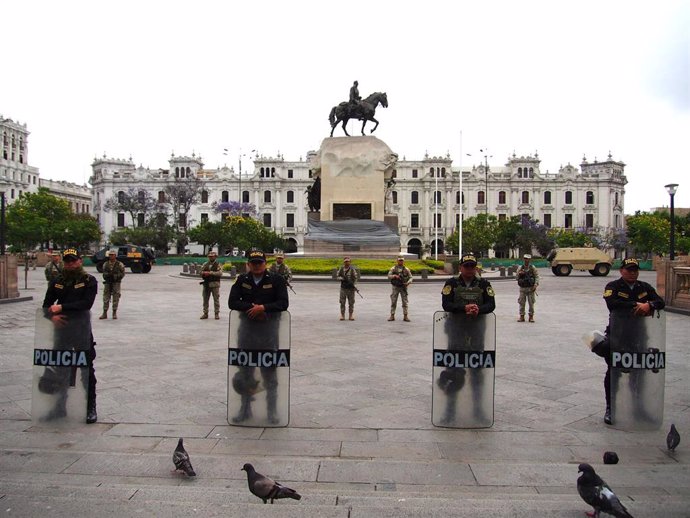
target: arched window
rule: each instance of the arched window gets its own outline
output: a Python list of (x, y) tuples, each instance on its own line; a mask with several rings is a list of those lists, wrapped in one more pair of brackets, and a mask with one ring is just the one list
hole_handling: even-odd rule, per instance
[(264, 167), (261, 167), (260, 170), (260, 177), (265, 177), (265, 171)]
[(222, 191), (221, 196), (221, 202), (227, 203), (229, 200), (229, 192), (227, 191)]
[(483, 191), (478, 191), (477, 196), (477, 204), (482, 205), (483, 205), (486, 203), (485, 196), (485, 191), (481, 190)]
[(289, 203), (294, 203), (294, 191), (287, 191), (286, 198), (286, 202)]
[(462, 196), (462, 203), (464, 206), (465, 202), (465, 196), (463, 191)]
[(593, 205), (594, 203), (594, 195), (593, 191), (587, 191), (586, 194), (586, 204), (589, 205)]
[(499, 197), (498, 195), (499, 200), (499, 204), (506, 204), (506, 192), (504, 191), (499, 191)]
[(521, 178), (523, 177), (523, 174), (522, 167), (519, 167), (518, 170), (518, 177)]
[(201, 195), (201, 203), (208, 203), (208, 191), (204, 190), (202, 190)]
[(242, 194), (242, 203), (249, 203), (249, 191), (243, 191)]
[(433, 167), (430, 168), (430, 173), (432, 177), (434, 176), (435, 172)]
[(118, 191), (117, 197), (118, 201), (118, 203), (123, 204), (125, 201), (125, 195), (124, 191)]
[(158, 191), (158, 203), (164, 203), (166, 202), (165, 191)]
[(190, 167), (186, 167), (186, 176), (184, 177), (189, 178), (191, 174), (191, 170)]
[(272, 167), (271, 170), (271, 177), (275, 177), (275, 167)]
[(529, 204), (529, 192), (527, 191), (522, 191), (521, 196), (521, 203), (524, 204)]
[(178, 178), (179, 176), (180, 171), (179, 170), (179, 166), (177, 167), (175, 167), (175, 177)]
[(534, 172), (533, 167), (530, 167), (529, 170), (529, 177), (532, 178), (533, 178)]
[(137, 194), (138, 194), (138, 201), (140, 204), (144, 204), (145, 203), (146, 195), (145, 191), (141, 190), (139, 190)]
[(565, 203), (566, 205), (570, 205), (573, 203), (572, 198), (572, 191), (565, 191)]
[(552, 194), (551, 191), (545, 191), (543, 197), (543, 203), (546, 205), (550, 205), (552, 202), (551, 198)]
[(264, 203), (271, 203), (271, 198), (272, 198), (270, 190), (265, 190), (263, 194)]
[(444, 177), (446, 176), (446, 171), (445, 167), (442, 167), (441, 170), (441, 176)]
[(411, 194), (411, 204), (415, 205), (419, 203), (419, 195), (418, 191), (412, 191)]

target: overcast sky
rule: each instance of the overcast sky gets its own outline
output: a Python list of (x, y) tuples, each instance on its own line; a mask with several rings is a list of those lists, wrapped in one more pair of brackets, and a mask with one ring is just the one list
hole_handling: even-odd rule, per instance
[[(297, 160), (318, 147), (330, 130), (327, 118), (332, 106), (346, 99), (352, 82), (357, 78), (363, 98), (375, 91), (387, 91), (390, 108), (376, 110), (380, 125), (375, 134), (407, 160), (450, 153), (455, 166), (479, 163), (480, 148), (489, 149), (489, 165), (501, 166), (514, 151), (518, 156), (539, 153), (542, 171), (556, 172), (562, 165), (605, 159), (608, 153), (627, 164), (626, 214), (670, 203), (664, 184), (679, 183), (675, 206), (690, 207), (690, 81), (690, 2), (660, 0), (656, 2), (604, 1), (561, 2), (520, 0), (483, 2), (391, 1), (148, 1), (0, 1), (3, 59), (0, 68), (0, 114), (29, 125), (30, 164), (40, 168), (41, 177), (83, 183), (89, 178), (93, 156), (129, 158), (149, 168), (167, 168), (169, 155), (201, 155), (207, 168), (237, 165), (238, 153), (257, 149), (265, 156), (284, 155), (286, 160)], [(352, 123), (348, 130), (359, 131), (360, 124)]]

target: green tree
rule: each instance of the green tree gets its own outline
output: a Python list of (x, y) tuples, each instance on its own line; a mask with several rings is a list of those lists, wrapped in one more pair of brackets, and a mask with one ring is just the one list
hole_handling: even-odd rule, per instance
[(72, 214), (70, 218), (67, 220), (65, 242), (63, 243), (64, 247), (74, 246), (82, 250), (86, 250), (90, 248), (91, 244), (100, 241), (102, 232), (96, 219), (88, 214)]
[(174, 237), (177, 243), (177, 253), (183, 253), (184, 249), (189, 242), (189, 238), (187, 232), (191, 222), (189, 218), (189, 214), (193, 206), (198, 202), (202, 192), (205, 187), (205, 183), (199, 178), (193, 176), (189, 178), (175, 178), (174, 182), (166, 186), (164, 190), (166, 197), (166, 201), (173, 221)]
[(68, 229), (68, 222), (73, 216), (68, 201), (50, 195), (47, 188), (39, 188), (38, 193), (24, 193), (12, 204), (8, 207), (6, 216), (7, 230), (7, 242), (22, 250), (30, 250), (38, 246), (50, 248), (50, 242), (61, 243), (65, 242)]
[(518, 247), (518, 237), (522, 229), (521, 220), (521, 216), (513, 216), (503, 220), (498, 220), (496, 232), (496, 241), (494, 247), (496, 252), (506, 256), (510, 256), (512, 250)]
[(228, 242), (241, 249), (246, 250), (252, 247), (256, 247), (266, 251), (271, 251), (277, 248), (281, 249), (285, 249), (285, 240), (280, 236), (253, 218), (237, 216), (230, 216), (222, 223), (226, 228), (226, 234)]
[(207, 248), (209, 249), (228, 238), (227, 234), (228, 232), (227, 226), (222, 222), (211, 222), (207, 221), (189, 230), (188, 235), (190, 240), (203, 245), (204, 256), (206, 254)]
[(634, 215), (627, 218), (627, 236), (637, 255), (642, 255), (647, 257), (652, 253), (661, 254), (669, 252), (670, 230), (670, 221), (667, 215), (665, 218), (663, 213), (650, 213), (638, 211)]
[(588, 234), (572, 229), (552, 229), (548, 234), (550, 238), (554, 240), (554, 242), (558, 247), (563, 248), (578, 247), (593, 246), (594, 244), (591, 238)]
[(159, 204), (149, 191), (135, 187), (131, 187), (126, 191), (120, 191), (107, 200), (104, 205), (104, 210), (108, 211), (125, 212), (129, 214), (133, 223), (133, 227), (138, 226), (139, 214), (144, 214), (144, 226), (156, 211), (160, 210)]
[(496, 241), (498, 224), (497, 216), (492, 215), (481, 214), (467, 219), (463, 223), (462, 246), (463, 248), (462, 253), (467, 253), (471, 252), (479, 256), (487, 256), (489, 248), (493, 248)]

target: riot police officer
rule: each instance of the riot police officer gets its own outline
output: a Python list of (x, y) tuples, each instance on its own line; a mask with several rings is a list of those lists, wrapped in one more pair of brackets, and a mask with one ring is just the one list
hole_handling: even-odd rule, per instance
[(460, 273), (458, 277), (451, 278), (446, 282), (442, 291), (442, 305), (444, 310), (453, 313), (462, 313), (474, 316), (493, 312), (495, 308), (495, 294), (490, 282), (477, 276), (477, 261), (474, 255), (469, 254), (463, 256), (460, 262)]
[[(279, 275), (269, 273), (266, 268), (266, 256), (261, 250), (253, 249), (246, 252), (248, 273), (240, 274), (231, 289), (228, 302), (229, 309), (244, 313), (239, 329), (239, 348), (278, 350), (278, 320), (272, 314), (288, 310), (289, 303), (287, 289), (284, 279)], [(279, 422), (276, 412), (277, 392), (278, 385), (276, 367), (261, 367), (260, 371), (267, 391), (267, 414), (269, 422), (274, 424)], [(240, 412), (232, 419), (236, 424), (252, 418), (251, 403), (254, 398), (250, 390), (242, 390)], [(255, 367), (241, 367), (238, 374), (241, 379), (233, 380), (233, 385), (240, 387), (251, 387), (256, 384), (254, 373)]]

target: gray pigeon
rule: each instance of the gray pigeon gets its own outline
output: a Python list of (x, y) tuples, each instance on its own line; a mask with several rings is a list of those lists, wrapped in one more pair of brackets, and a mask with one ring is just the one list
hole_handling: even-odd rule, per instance
[(601, 512), (606, 513), (619, 518), (633, 518), (604, 480), (599, 477), (590, 464), (583, 463), (578, 465), (578, 472), (583, 474), (577, 480), (577, 488), (579, 494), (585, 502), (593, 507), (593, 513), (586, 513), (589, 517), (598, 518)]
[(265, 505), (270, 498), (270, 503), (273, 504), (275, 499), (291, 498), (299, 501), (302, 497), (294, 490), (284, 486), (267, 477), (256, 472), (254, 468), (251, 464), (247, 463), (242, 468), (247, 474), (248, 485), (250, 492), (262, 500)]
[(181, 437), (178, 442), (177, 446), (173, 454), (173, 460), (176, 470), (181, 470), (185, 472), (188, 476), (192, 477), (197, 476), (191, 464), (189, 456), (183, 446), (183, 440)]
[(674, 424), (671, 424), (671, 427), (666, 439), (667, 446), (669, 451), (674, 451), (677, 446), (679, 445), (680, 441), (680, 436)]

